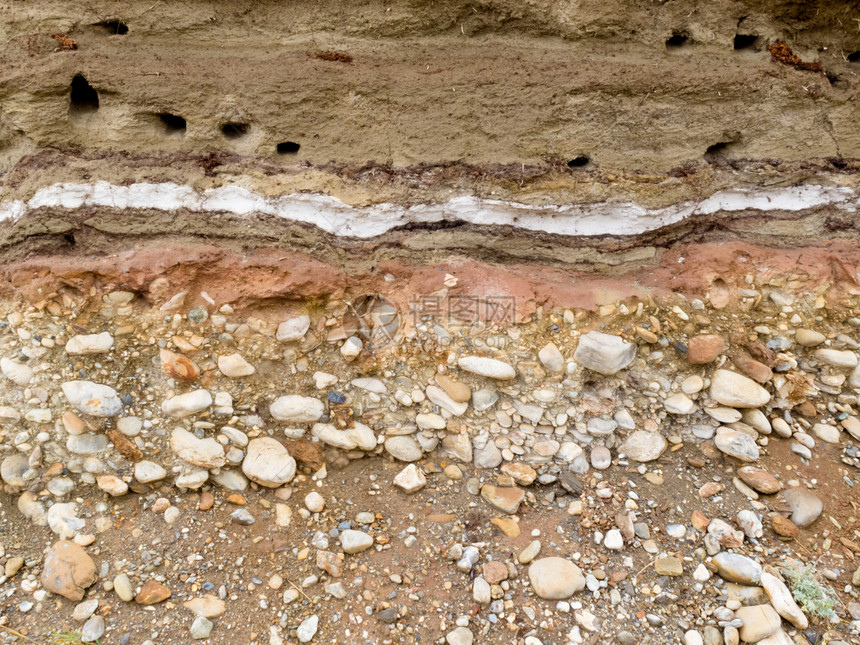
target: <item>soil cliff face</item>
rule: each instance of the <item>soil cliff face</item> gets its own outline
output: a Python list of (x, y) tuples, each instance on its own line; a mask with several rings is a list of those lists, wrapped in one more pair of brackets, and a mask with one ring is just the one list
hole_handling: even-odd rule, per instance
[(860, 139), (860, 13), (853, 2), (644, 2), (549, 1), (275, 2), (164, 3), (6, 2), (0, 22), (0, 136), (0, 242), (7, 260), (101, 255), (143, 244), (193, 245), (202, 239), (229, 249), (289, 248), (355, 274), (388, 260), (431, 265), (440, 258), (458, 257), (506, 266), (523, 262), (615, 274), (660, 266), (665, 251), (678, 245), (727, 241), (793, 247), (855, 240)]

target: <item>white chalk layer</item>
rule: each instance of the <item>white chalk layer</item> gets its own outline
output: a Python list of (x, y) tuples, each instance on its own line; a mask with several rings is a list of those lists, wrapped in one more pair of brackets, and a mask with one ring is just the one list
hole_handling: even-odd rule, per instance
[(266, 197), (239, 186), (226, 186), (202, 191), (173, 183), (142, 183), (120, 186), (101, 181), (93, 183), (62, 183), (40, 189), (29, 201), (14, 200), (0, 204), (0, 221), (15, 221), (42, 208), (53, 207), (73, 210), (85, 206), (99, 206), (120, 209), (188, 210), (194, 212), (226, 212), (238, 215), (265, 214), (314, 225), (328, 233), (342, 237), (371, 238), (408, 224), (459, 221), (479, 225), (506, 225), (521, 229), (569, 236), (634, 235), (658, 229), (693, 216), (727, 212), (798, 211), (828, 205), (843, 211), (856, 212), (860, 206), (860, 195), (850, 188), (814, 185), (782, 188), (723, 190), (699, 202), (684, 202), (663, 208), (649, 209), (633, 203), (607, 203), (540, 206), (466, 196), (453, 198), (444, 203), (409, 206), (382, 204), (366, 207), (353, 207), (334, 197), (319, 194), (299, 193), (273, 198)]

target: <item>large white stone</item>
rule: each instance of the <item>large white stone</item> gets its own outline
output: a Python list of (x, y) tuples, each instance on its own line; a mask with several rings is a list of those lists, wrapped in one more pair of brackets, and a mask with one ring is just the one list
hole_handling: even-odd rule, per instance
[(290, 342), (297, 341), (302, 339), (308, 330), (311, 322), (308, 316), (304, 315), (298, 317), (292, 318), (279, 324), (276, 335), (277, 341)]
[(228, 355), (218, 356), (218, 365), (219, 371), (226, 376), (232, 378), (238, 378), (253, 375), (256, 370), (247, 360), (238, 353)]
[(722, 426), (717, 431), (715, 439), (715, 444), (722, 452), (745, 462), (755, 462), (759, 457), (760, 452), (758, 446), (753, 438), (746, 433)]
[(368, 549), (373, 546), (373, 538), (368, 534), (362, 531), (348, 529), (340, 532), (339, 538), (343, 549), (345, 553), (350, 554), (359, 553)]
[(134, 471), (134, 476), (137, 481), (141, 483), (149, 483), (162, 480), (167, 476), (167, 471), (160, 465), (151, 461), (143, 460), (135, 464)]
[(816, 350), (813, 354), (816, 359), (821, 362), (831, 366), (853, 368), (858, 366), (858, 358), (856, 353), (852, 351), (825, 348)]
[(213, 401), (212, 394), (207, 390), (203, 389), (199, 389), (183, 394), (179, 395), (163, 401), (162, 406), (162, 411), (169, 416), (177, 418), (182, 418), (196, 414), (208, 408), (212, 405)]
[(313, 427), (311, 433), (325, 444), (345, 450), (351, 450), (358, 449), (366, 451), (373, 451), (377, 445), (376, 435), (370, 427), (355, 421), (353, 427), (340, 430), (329, 424), (316, 423)]
[(414, 493), (426, 486), (427, 481), (422, 471), (414, 464), (410, 464), (394, 477), (393, 483), (402, 489), (407, 493)]
[(568, 598), (585, 587), (585, 579), (579, 567), (568, 560), (558, 557), (547, 557), (535, 561), (529, 566), (528, 575), (534, 592), (541, 598), (549, 600), (563, 600)]
[(591, 370), (606, 375), (613, 375), (630, 365), (636, 357), (637, 349), (636, 345), (618, 336), (607, 334), (597, 331), (591, 331), (581, 336), (574, 354), (574, 358), (578, 363)]
[(258, 484), (271, 488), (276, 488), (292, 480), (296, 471), (296, 461), (288, 452), (285, 446), (275, 439), (267, 437), (253, 439), (248, 443), (246, 455), (242, 463), (242, 470), (247, 477)]
[(108, 332), (104, 332), (97, 334), (81, 335), (77, 335), (69, 339), (65, 347), (67, 353), (71, 355), (85, 355), (109, 353), (114, 343), (112, 335)]
[(458, 366), (462, 369), (469, 372), (486, 377), (499, 380), (508, 380), (516, 378), (516, 371), (514, 367), (502, 361), (486, 357), (472, 356), (466, 356), (458, 359)]
[(118, 415), (122, 410), (122, 403), (116, 391), (108, 386), (88, 381), (71, 381), (62, 384), (62, 390), (66, 397), (74, 408), (83, 413), (98, 417), (112, 417)]
[(753, 380), (738, 373), (723, 369), (715, 370), (711, 380), (710, 397), (720, 404), (734, 408), (755, 408), (763, 406), (770, 401), (771, 396), (767, 390)]
[(648, 431), (636, 431), (631, 434), (624, 443), (619, 450), (627, 455), (630, 459), (640, 462), (647, 462), (655, 460), (661, 456), (668, 446), (667, 440), (661, 435), (657, 433)]
[(319, 420), (325, 411), (325, 407), (322, 401), (312, 397), (308, 397), (297, 395), (287, 395), (277, 398), (270, 406), (270, 413), (275, 419), (292, 423), (313, 423)]
[(28, 385), (34, 376), (34, 371), (29, 365), (4, 357), (0, 359), (0, 372), (7, 378), (16, 384), (23, 387)]
[(205, 469), (220, 468), (226, 464), (224, 449), (214, 438), (207, 438), (201, 439), (182, 428), (176, 428), (171, 435), (170, 444), (173, 451), (179, 458), (188, 463)]
[(808, 620), (800, 608), (794, 600), (790, 591), (784, 583), (777, 577), (764, 571), (761, 575), (761, 583), (769, 597), (772, 605), (779, 615), (790, 622), (799, 629), (806, 629), (809, 625)]

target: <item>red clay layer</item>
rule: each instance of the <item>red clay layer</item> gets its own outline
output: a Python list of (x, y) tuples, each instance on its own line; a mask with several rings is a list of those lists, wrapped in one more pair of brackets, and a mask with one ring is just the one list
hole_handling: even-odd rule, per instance
[(662, 254), (657, 265), (610, 277), (529, 264), (492, 265), (460, 258), (433, 265), (414, 265), (399, 261), (380, 262), (372, 272), (349, 273), (342, 267), (302, 253), (272, 249), (260, 249), (241, 253), (211, 245), (153, 246), (107, 256), (36, 256), (0, 267), (0, 294), (36, 301), (61, 288), (70, 288), (86, 297), (115, 290), (133, 290), (157, 306), (179, 291), (189, 291), (186, 306), (205, 303), (198, 293), (205, 291), (219, 304), (229, 303), (238, 310), (289, 308), (291, 302), (342, 297), (350, 299), (366, 293), (381, 293), (404, 310), (417, 298), (440, 292), (447, 273), (457, 277), (457, 284), (442, 294), (484, 298), (515, 298), (517, 317), (524, 318), (542, 304), (545, 309), (566, 308), (592, 309), (635, 296), (665, 297), (673, 293), (702, 298), (709, 293), (729, 305), (736, 294), (735, 286), (748, 286), (745, 277), (752, 274), (755, 285), (768, 284), (803, 292), (829, 285), (828, 298), (860, 293), (860, 244), (847, 240), (832, 240), (801, 248), (780, 249), (743, 243), (677, 245)]

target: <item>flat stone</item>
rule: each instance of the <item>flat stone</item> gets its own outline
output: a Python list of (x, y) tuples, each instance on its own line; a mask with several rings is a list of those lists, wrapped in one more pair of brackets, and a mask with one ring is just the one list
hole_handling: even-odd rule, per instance
[(416, 492), (426, 486), (427, 481), (422, 471), (414, 464), (408, 464), (394, 479), (392, 483), (410, 494)]
[(781, 496), (787, 501), (790, 506), (792, 511), (791, 520), (797, 526), (803, 528), (812, 524), (821, 514), (823, 510), (823, 504), (820, 499), (810, 492), (800, 488), (795, 488), (782, 491)]
[(108, 386), (88, 381), (70, 381), (62, 384), (62, 391), (72, 406), (80, 412), (97, 417), (110, 417), (117, 416), (122, 410), (122, 403), (116, 391)]
[(78, 335), (71, 337), (67, 342), (65, 346), (66, 352), (71, 355), (83, 355), (102, 354), (109, 353), (114, 343), (114, 339), (109, 332), (103, 332), (98, 334)]
[(500, 487), (489, 484), (485, 484), (481, 489), (481, 497), (496, 509), (509, 514), (515, 514), (524, 498), (525, 494), (522, 489), (514, 487)]
[(67, 503), (54, 503), (48, 510), (46, 515), (47, 523), (50, 529), (62, 539), (69, 539), (74, 537), (79, 531), (85, 527), (85, 521), (77, 517), (77, 505), (73, 502)]
[(199, 439), (193, 434), (182, 428), (175, 428), (171, 435), (170, 444), (173, 451), (179, 458), (186, 462), (205, 469), (222, 468), (226, 463), (226, 458), (223, 446), (213, 438)]
[(307, 643), (311, 641), (316, 634), (318, 629), (319, 619), (317, 615), (313, 614), (302, 621), (297, 629), (296, 633), (300, 643)]
[(585, 588), (585, 579), (579, 567), (568, 560), (558, 557), (547, 557), (532, 562), (528, 570), (529, 580), (536, 595), (541, 598), (549, 600), (564, 600)]
[(457, 381), (445, 375), (437, 374), (435, 377), (436, 382), (452, 400), (463, 403), (468, 402), (472, 396), (472, 392), (468, 385)]
[(184, 607), (193, 613), (198, 616), (202, 616), (206, 618), (213, 618), (222, 615), (226, 610), (226, 603), (218, 597), (212, 594), (207, 594), (201, 597), (194, 598), (183, 603)]
[(325, 411), (325, 406), (321, 400), (315, 398), (296, 395), (288, 395), (277, 398), (270, 406), (270, 413), (276, 420), (292, 423), (313, 423), (318, 421)]
[(523, 486), (529, 486), (537, 479), (538, 473), (530, 465), (517, 461), (505, 463), (501, 468), (502, 473), (512, 477), (517, 484)]
[(494, 390), (487, 388), (483, 388), (473, 393), (471, 399), (472, 406), (476, 411), (480, 412), (490, 409), (498, 400), (498, 395)]
[(764, 494), (774, 494), (780, 491), (783, 487), (782, 483), (771, 474), (764, 469), (754, 466), (745, 466), (738, 469), (738, 475), (743, 482), (758, 492)]
[(724, 453), (730, 456), (746, 462), (755, 462), (759, 457), (760, 453), (759, 448), (754, 439), (745, 433), (722, 426), (718, 428), (714, 442), (717, 448)]
[(755, 605), (757, 606), (741, 607), (734, 613), (743, 623), (739, 630), (741, 640), (750, 643), (756, 643), (776, 632), (781, 626), (781, 618), (772, 606), (768, 605)]
[(520, 564), (528, 564), (534, 560), (541, 550), (541, 544), (539, 540), (534, 540), (526, 546), (518, 555), (518, 560)]
[(422, 458), (423, 452), (421, 446), (413, 436), (406, 435), (400, 436), (391, 436), (386, 439), (384, 445), (386, 451), (399, 461), (410, 462), (416, 461)]
[(212, 394), (208, 391), (203, 389), (199, 389), (190, 392), (175, 396), (162, 402), (162, 412), (174, 418), (183, 418), (196, 414), (205, 410), (211, 406), (213, 402)]
[(97, 610), (99, 603), (98, 599), (93, 598), (81, 602), (75, 606), (72, 616), (75, 621), (82, 622), (88, 620), (95, 612)]
[(795, 539), (799, 531), (798, 527), (789, 519), (780, 515), (773, 515), (771, 518), (771, 526), (775, 533), (782, 538), (789, 540)]
[(280, 323), (276, 333), (276, 340), (284, 342), (292, 342), (300, 340), (305, 336), (310, 326), (311, 320), (307, 315), (297, 316)]
[(377, 445), (377, 439), (372, 429), (362, 423), (354, 422), (352, 427), (341, 430), (330, 424), (317, 423), (312, 427), (311, 434), (325, 444), (345, 450), (353, 450), (358, 449), (366, 451), (373, 451)]
[(665, 451), (668, 445), (667, 440), (661, 435), (657, 433), (643, 430), (633, 432), (620, 447), (619, 451), (627, 455), (630, 459), (640, 462), (649, 462), (658, 459)]
[(828, 443), (839, 443), (841, 434), (838, 428), (829, 424), (817, 423), (813, 425), (812, 431), (815, 436)]
[(719, 369), (713, 374), (709, 393), (711, 398), (723, 405), (735, 408), (754, 408), (763, 406), (770, 401), (771, 396), (766, 390), (753, 380), (738, 373), (723, 369)]
[(819, 349), (812, 352), (815, 359), (824, 364), (836, 367), (853, 368), (858, 366), (858, 359), (857, 355), (854, 351), (844, 350), (828, 349)]
[(675, 557), (663, 557), (657, 559), (654, 564), (655, 572), (659, 575), (664, 575), (672, 577), (675, 577), (683, 575), (683, 565), (680, 559)]
[(696, 411), (697, 407), (695, 403), (687, 395), (682, 393), (679, 393), (667, 398), (664, 402), (664, 406), (667, 411), (673, 414), (684, 415), (689, 415)]
[(447, 645), (472, 645), (474, 637), (472, 633), (468, 628), (460, 626), (449, 632), (446, 636), (446, 641)]
[(11, 486), (20, 487), (26, 484), (24, 477), (25, 473), (29, 470), (29, 465), (27, 457), (22, 454), (13, 454), (4, 458), (0, 465), (0, 476), (5, 483)]
[(610, 467), (611, 463), (611, 453), (609, 449), (603, 446), (594, 446), (591, 451), (591, 466), (597, 470), (604, 470)]
[(164, 479), (167, 475), (167, 470), (157, 463), (151, 461), (143, 460), (135, 464), (134, 469), (134, 476), (137, 481), (141, 483), (150, 483)]
[(288, 452), (286, 447), (274, 438), (264, 437), (250, 440), (246, 450), (246, 454), (242, 464), (242, 471), (250, 480), (268, 488), (277, 488), (292, 480), (296, 472), (296, 461)]
[(131, 602), (134, 598), (134, 591), (130, 580), (127, 574), (121, 573), (116, 576), (113, 581), (114, 589), (115, 592), (120, 599), (125, 602)]
[(458, 359), (457, 363), (460, 368), (466, 371), (482, 376), (498, 380), (508, 380), (516, 378), (516, 371), (514, 367), (502, 361), (485, 357), (473, 356), (465, 356)]
[(717, 566), (717, 574), (726, 581), (738, 583), (744, 585), (757, 585), (760, 583), (762, 568), (758, 563), (743, 555), (725, 552), (722, 552), (715, 555), (712, 560), (713, 564)]
[(77, 602), (83, 598), (85, 590), (95, 582), (96, 576), (96, 568), (94, 562), (82, 547), (71, 541), (62, 540), (55, 543), (51, 548), (44, 561), (40, 579), (44, 588), (48, 591)]
[(104, 617), (98, 615), (90, 617), (82, 627), (80, 639), (82, 643), (89, 643), (98, 641), (104, 634), (106, 629)]
[(108, 439), (106, 435), (100, 434), (88, 434), (74, 435), (67, 436), (66, 447), (71, 453), (82, 455), (88, 455), (97, 454), (105, 450), (108, 444)]
[(771, 604), (779, 615), (793, 624), (797, 629), (806, 629), (809, 625), (808, 620), (794, 599), (791, 592), (785, 584), (777, 577), (767, 572), (763, 572), (761, 578), (761, 584), (771, 601)]
[(714, 334), (705, 334), (695, 336), (689, 339), (687, 347), (687, 361), (692, 364), (704, 364), (712, 362), (718, 358), (728, 347), (726, 342), (721, 336)]
[(615, 374), (630, 365), (636, 357), (637, 349), (636, 345), (627, 341), (620, 337), (597, 331), (590, 331), (580, 337), (577, 347), (574, 353), (574, 359), (580, 364), (586, 368), (607, 376)]
[(148, 580), (143, 585), (135, 597), (135, 601), (141, 605), (151, 605), (161, 603), (172, 595), (170, 589), (163, 585), (153, 580)]
[(820, 344), (826, 340), (826, 336), (819, 332), (813, 330), (802, 328), (800, 328), (795, 331), (795, 342), (800, 345), (806, 347), (813, 347)]
[(214, 626), (212, 622), (205, 617), (201, 616), (197, 616), (192, 623), (190, 630), (190, 635), (192, 639), (199, 640), (208, 639)]
[(238, 353), (234, 353), (229, 355), (219, 356), (217, 362), (219, 371), (226, 376), (232, 378), (239, 378), (253, 375), (256, 370), (254, 366), (250, 364), (247, 360)]
[(743, 352), (735, 352), (732, 357), (732, 361), (737, 369), (746, 375), (759, 383), (765, 384), (773, 378), (773, 371), (767, 366), (751, 357)]
[(354, 554), (362, 552), (372, 547), (374, 540), (370, 535), (362, 531), (348, 529), (340, 532), (339, 538), (344, 552), (348, 554)]
[(29, 365), (4, 357), (0, 359), (0, 373), (17, 385), (25, 387), (30, 383), (34, 375), (34, 371)]
[(554, 343), (550, 342), (539, 350), (538, 357), (542, 365), (550, 372), (560, 372), (564, 370), (565, 364), (564, 358), (560, 350)]
[(116, 497), (126, 494), (128, 491), (128, 485), (122, 480), (120, 478), (113, 475), (101, 475), (96, 478), (98, 488), (112, 496)]

